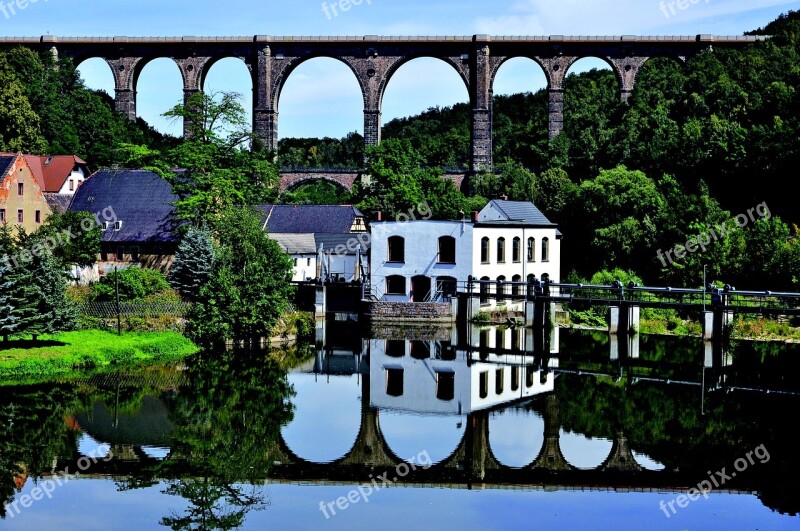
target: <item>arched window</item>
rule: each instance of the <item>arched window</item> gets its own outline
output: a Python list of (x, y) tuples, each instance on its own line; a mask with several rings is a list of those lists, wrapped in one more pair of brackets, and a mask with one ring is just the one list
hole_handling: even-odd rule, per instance
[(489, 287), (490, 277), (482, 277), (480, 281), (480, 300), (481, 304), (486, 304), (489, 299)]
[(527, 262), (535, 262), (535, 238), (530, 237), (527, 241)]
[(512, 253), (512, 260), (515, 264), (521, 262), (521, 239), (517, 237), (513, 238)]
[(405, 241), (403, 237), (397, 236), (388, 238), (388, 262), (401, 263), (405, 263)]
[(385, 294), (390, 295), (406, 295), (406, 278), (402, 276), (396, 275), (386, 277), (386, 283)]
[(549, 239), (547, 238), (543, 238), (542, 241), (542, 261), (545, 262), (549, 261)]
[(438, 263), (449, 264), (456, 264), (456, 239), (450, 236), (443, 236), (439, 238), (439, 244)]
[(486, 264), (490, 263), (490, 246), (488, 237), (484, 237), (481, 241), (481, 263)]
[(513, 285), (512, 286), (512, 295), (516, 297), (520, 295), (520, 288), (521, 288), (520, 284), (523, 278), (519, 275), (514, 275), (512, 278)]
[(497, 263), (505, 263), (505, 238), (500, 237), (497, 241)]
[(507, 293), (506, 276), (499, 276), (497, 279), (496, 296), (496, 300), (500, 301), (504, 300)]

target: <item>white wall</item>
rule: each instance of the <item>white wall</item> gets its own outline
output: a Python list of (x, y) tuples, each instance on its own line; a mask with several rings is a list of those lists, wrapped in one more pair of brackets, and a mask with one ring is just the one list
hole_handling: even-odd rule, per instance
[(294, 270), (293, 281), (298, 282), (316, 278), (317, 274), (316, 270), (317, 264), (317, 254), (292, 254), (291, 256), (294, 261)]
[[(78, 168), (78, 169), (73, 171), (70, 175), (65, 181), (59, 193), (62, 194), (73, 195), (80, 185), (82, 184), (86, 177), (82, 169)], [(70, 190), (70, 180), (74, 181), (73, 182), (73, 190)]]
[[(436, 277), (452, 277), (464, 283), (471, 271), (473, 226), (470, 222), (450, 221), (419, 221), (403, 222), (372, 222), (371, 227), (371, 243), (370, 266), (373, 288), (381, 300), (396, 302), (404, 302), (410, 300), (411, 280), (413, 276), (426, 276), (431, 278), (431, 286), (435, 288)], [(456, 239), (456, 264), (438, 264), (438, 254), (439, 238), (443, 236), (450, 236)], [(399, 236), (405, 238), (405, 263), (388, 263), (388, 239), (393, 236)], [(399, 275), (406, 278), (406, 295), (385, 295), (386, 276)]]
[[(534, 274), (540, 281), (544, 273), (548, 273), (552, 282), (560, 282), (560, 241), (556, 237), (556, 228), (550, 228), (477, 227), (474, 229), (473, 276), (478, 279), (489, 277), (492, 281), (497, 280), (501, 276), (505, 276), (507, 281), (511, 281), (515, 275), (519, 275), (524, 283), (528, 275)], [(481, 261), (481, 240), (485, 237), (489, 237), (489, 263), (484, 265)], [(506, 241), (505, 263), (498, 263), (497, 256), (497, 242), (502, 236)], [(527, 260), (527, 240), (531, 237), (535, 238), (535, 259), (532, 263)], [(513, 262), (513, 241), (515, 237), (520, 238), (521, 242), (520, 262)], [(542, 238), (549, 238), (549, 258), (547, 262), (542, 261)]]

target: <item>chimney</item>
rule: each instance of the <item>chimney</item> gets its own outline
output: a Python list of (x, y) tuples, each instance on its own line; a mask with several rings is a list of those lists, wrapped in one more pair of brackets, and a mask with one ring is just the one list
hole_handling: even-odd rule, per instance
[(478, 222), (479, 211), (473, 211), (472, 214), (472, 221), (474, 222)]
[(382, 221), (382, 212), (378, 211), (380, 212), (377, 212), (377, 221)]
[(509, 196), (505, 195), (500, 198), (504, 201), (508, 201), (508, 197)]

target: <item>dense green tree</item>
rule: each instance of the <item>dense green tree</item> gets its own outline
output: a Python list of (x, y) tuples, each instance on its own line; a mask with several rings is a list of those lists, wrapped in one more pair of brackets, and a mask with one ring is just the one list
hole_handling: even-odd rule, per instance
[(202, 344), (218, 344), (230, 340), (258, 340), (269, 336), (273, 326), (286, 307), (293, 290), (291, 283), (293, 266), (290, 259), (275, 241), (266, 236), (260, 215), (250, 209), (232, 207), (223, 211), (215, 233), (219, 244), (210, 281), (201, 289), (199, 298), (191, 312), (187, 333), (196, 341)]
[(0, 151), (11, 152), (37, 152), (46, 148), (47, 144), (41, 132), (41, 121), (39, 116), (33, 109), (30, 102), (24, 92), (23, 84), (13, 71), (5, 57), (0, 53), (0, 123), (4, 124), (0, 130)]
[(201, 288), (210, 279), (213, 268), (214, 256), (214, 247), (211, 233), (208, 229), (191, 227), (185, 234), (180, 244), (170, 271), (170, 283), (184, 298), (194, 301), (199, 298)]
[(409, 215), (419, 211), (423, 207), (430, 210), (432, 217), (438, 219), (461, 219), (466, 205), (463, 194), (455, 188), (452, 180), (444, 179), (441, 169), (424, 167), (422, 163), (423, 159), (407, 140), (386, 140), (378, 146), (371, 147), (368, 151), (370, 159), (367, 170), (368, 180), (356, 183), (353, 193), (354, 198), (359, 199), (358, 207), (367, 215), (373, 215), (380, 211), (387, 219), (394, 218), (401, 214)]
[(188, 123), (189, 138), (165, 153), (140, 145), (124, 144), (118, 151), (126, 166), (143, 168), (155, 171), (170, 182), (174, 192), (179, 198), (175, 205), (175, 218), (180, 230), (186, 230), (190, 225), (214, 227), (220, 222), (222, 211), (231, 206), (252, 205), (266, 202), (275, 199), (279, 176), (270, 152), (260, 148), (259, 143), (250, 130), (237, 93), (206, 94), (199, 93), (192, 96), (186, 104), (179, 104), (164, 115)]
[(93, 215), (87, 212), (68, 211), (63, 213), (55, 213), (48, 217), (37, 231), (37, 238), (47, 243), (53, 255), (61, 264), (64, 270), (73, 265), (84, 267), (90, 266), (95, 263), (100, 252), (100, 245), (102, 234), (100, 226), (96, 221)]

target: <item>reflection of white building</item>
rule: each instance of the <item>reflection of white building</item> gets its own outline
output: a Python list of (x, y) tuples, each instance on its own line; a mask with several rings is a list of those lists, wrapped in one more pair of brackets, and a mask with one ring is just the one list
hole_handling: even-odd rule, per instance
[[(534, 357), (525, 354), (525, 345), (534, 343), (532, 339), (525, 336), (535, 333), (530, 329), (507, 329), (499, 327), (489, 327), (487, 335), (496, 339), (502, 336), (501, 345), (507, 345), (508, 349), (491, 347), (485, 360), (476, 353), (456, 349), (456, 333), (454, 329), (451, 341), (370, 339), (370, 388), (371, 406), (424, 413), (462, 415), (491, 408), (554, 390), (555, 374), (534, 367)], [(482, 337), (478, 331), (474, 336)]]
[[(371, 243), (370, 265), (373, 294), (381, 300), (400, 302), (419, 302), (436, 299), (454, 290), (457, 282), (462, 288), (470, 275), (477, 280), (496, 282), (526, 282), (547, 276), (554, 282), (560, 281), (560, 234), (555, 223), (550, 222), (531, 202), (496, 200), (490, 203), (470, 221), (378, 221), (371, 224)], [(506, 286), (503, 290), (510, 295), (524, 288)], [(485, 288), (495, 290), (494, 284)]]

